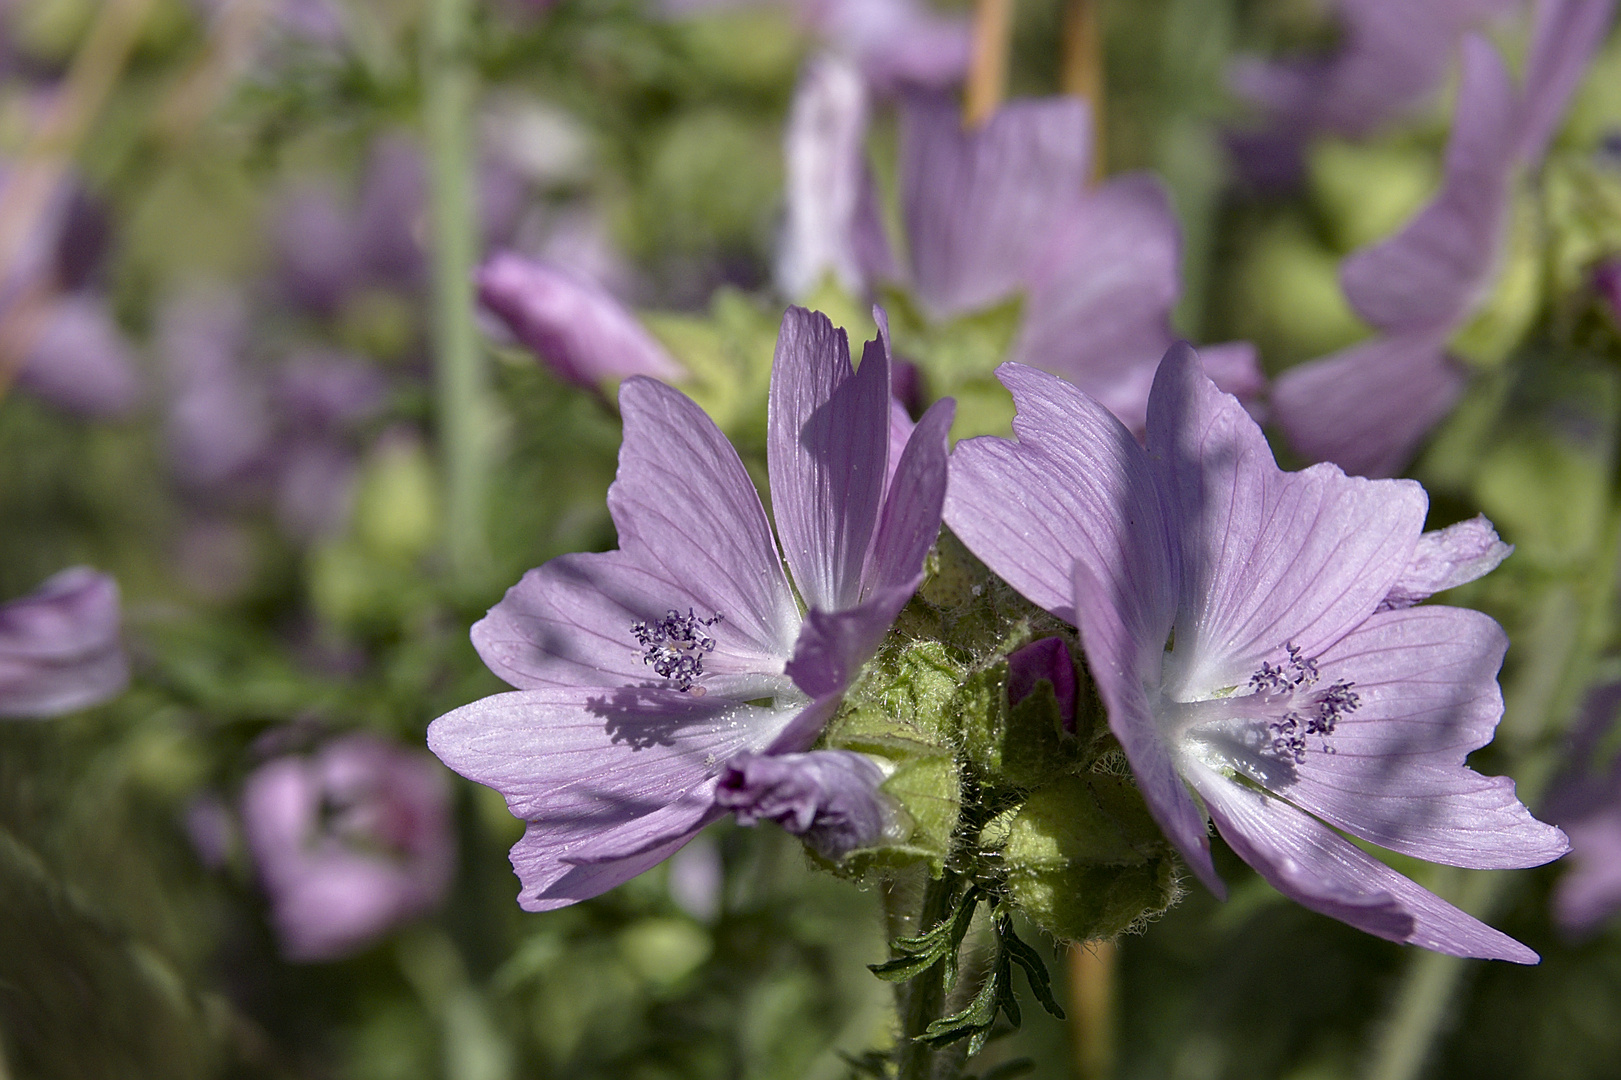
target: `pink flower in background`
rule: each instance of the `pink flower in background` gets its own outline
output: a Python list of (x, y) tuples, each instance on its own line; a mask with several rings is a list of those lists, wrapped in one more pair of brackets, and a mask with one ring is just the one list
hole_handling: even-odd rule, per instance
[(248, 777), (239, 802), (247, 848), (270, 900), (274, 926), (286, 959), (300, 962), (334, 960), (361, 950), (394, 927), (433, 910), (446, 897), (456, 863), (448, 775), (431, 755), (361, 732), (334, 739), (310, 755), (283, 756), (264, 764)]

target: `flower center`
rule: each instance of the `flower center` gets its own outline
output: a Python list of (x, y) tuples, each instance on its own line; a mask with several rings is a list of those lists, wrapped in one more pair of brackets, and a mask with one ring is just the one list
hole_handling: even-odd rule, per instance
[(1237, 686), (1213, 697), (1189, 702), (1164, 701), (1161, 706), (1168, 731), (1174, 738), (1190, 734), (1207, 724), (1209, 735), (1224, 743), (1238, 742), (1250, 751), (1283, 763), (1304, 764), (1311, 739), (1316, 737), (1323, 753), (1335, 752), (1328, 739), (1341, 719), (1358, 708), (1361, 701), (1351, 682), (1343, 679), (1319, 688), (1321, 676), (1316, 659), (1304, 657), (1297, 645), (1286, 644), (1286, 659), (1280, 664), (1264, 663), (1248, 682), (1249, 694), (1236, 694)]
[(716, 649), (716, 640), (704, 630), (723, 620), (719, 612), (706, 619), (699, 619), (690, 608), (686, 615), (670, 608), (662, 619), (652, 622), (640, 621), (632, 624), (631, 633), (642, 647), (644, 664), (650, 665), (659, 676), (672, 682), (677, 690), (699, 696), (704, 696), (704, 688), (694, 684), (704, 673), (704, 656)]

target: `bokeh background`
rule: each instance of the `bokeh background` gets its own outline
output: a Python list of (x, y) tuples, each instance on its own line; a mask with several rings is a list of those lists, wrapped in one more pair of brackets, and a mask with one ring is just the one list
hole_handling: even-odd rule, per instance
[[(513, 250), (594, 279), (683, 361), (709, 364), (703, 402), (749, 455), (763, 446), (763, 389), (780, 312), (785, 123), (805, 64), (825, 51), (899, 48), (884, 32), (829, 4), (558, 0), (5, 0), (0, 23), (0, 602), (23, 596), (66, 566), (89, 565), (117, 579), (132, 683), (110, 702), (47, 720), (0, 720), (0, 1076), (398, 1078), (845, 1078), (894, 1036), (889, 987), (865, 969), (887, 957), (877, 886), (822, 874), (781, 830), (718, 824), (671, 862), (598, 899), (546, 914), (520, 912), (505, 852), (521, 831), (498, 796), (438, 767), (370, 819), (328, 791), (319, 827), (407, 849), (422, 822), (445, 822), (415, 894), (325, 940), (277, 907), (279, 865), (254, 809), (267, 765), (412, 771), (433, 717), (503, 687), (472, 652), (467, 629), (525, 570), (559, 554), (614, 545), (604, 500), (620, 438), (611, 396), (577, 386), (471, 301), (471, 268)], [(1415, 863), (1401, 868), (1448, 895), (1472, 897), (1545, 958), (1539, 967), (1433, 961), (1298, 908), (1217, 844), (1227, 903), (1197, 889), (1145, 931), (1089, 952), (1041, 941), (1072, 1018), (1060, 1023), (1036, 1009), (970, 1067), (980, 1075), (1194, 1080), (1421, 1076), (1569, 1080), (1621, 1076), (1621, 918), (1562, 931), (1550, 905), (1570, 862), (1479, 880)], [(1615, 570), (1621, 536), (1621, 289), (1606, 259), (1621, 256), (1621, 42), (1601, 47), (1532, 190), (1547, 226), (1527, 255), (1545, 270), (1510, 351), (1480, 377), (1413, 467), (1433, 493), (1432, 528), (1486, 510), (1518, 552), (1500, 571), (1450, 599), (1489, 611), (1509, 628), (1508, 719), (1476, 767), (1517, 776), (1531, 805), (1579, 815), (1617, 748)], [(1307, 0), (1093, 0), (1099, 175), (1153, 169), (1171, 190), (1184, 241), (1177, 330), (1195, 341), (1251, 340), (1270, 374), (1370, 336), (1339, 289), (1340, 260), (1399, 227), (1439, 184), (1456, 64), (1410, 106), (1359, 131), (1305, 130), (1279, 149), (1274, 119), (1237, 91), (1241, 64), (1344, 48), (1340, 6)], [(1072, 3), (1015, 0), (1007, 68), (1009, 97), (1058, 94), (1073, 76)], [(880, 188), (893, 197), (896, 123), (881, 96), (867, 138)], [(442, 355), (473, 341), (477, 400), (447, 408)], [(1522, 56), (1531, 4), (1498, 4), (1493, 40)], [(973, 4), (942, 2), (925, 13), (968, 52)], [(459, 303), (472, 334), (444, 327)]]

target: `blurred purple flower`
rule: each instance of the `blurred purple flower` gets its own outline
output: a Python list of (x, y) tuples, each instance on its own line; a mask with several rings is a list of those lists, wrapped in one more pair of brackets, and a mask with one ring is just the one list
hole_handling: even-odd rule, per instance
[[(1488, 569), (1474, 545), (1423, 537), (1426, 493), (1412, 481), (1367, 481), (1322, 464), (1294, 474), (1279, 470), (1256, 423), (1206, 378), (1192, 349), (1179, 343), (1166, 354), (1152, 387), (1147, 450), (1103, 407), (1064, 381), (1015, 364), (1000, 371), (1018, 406), (1014, 441), (984, 437), (959, 444), (953, 456), (945, 520), (975, 553), (1031, 601), (1078, 626), (1097, 688), (1152, 813), (1201, 880), (1222, 893), (1210, 856), (1206, 813), (1235, 852), (1277, 889), (1305, 906), (1384, 938), (1452, 954), (1535, 962), (1535, 953), (1426, 891), (1338, 835), (1336, 829), (1410, 856), (1474, 868), (1527, 867), (1554, 859), (1568, 848), (1561, 832), (1530, 817), (1507, 778), (1485, 778), (1465, 767), (1466, 755), (1489, 740), (1503, 712), (1496, 678), (1508, 641), (1494, 620), (1472, 611), (1439, 606), (1379, 609), (1400, 585), (1411, 594)], [(1456, 548), (1471, 568), (1436, 574), (1431, 563)]]
[(1523, 88), (1517, 95), (1499, 53), (1482, 37), (1470, 34), (1463, 41), (1462, 75), (1440, 192), (1398, 234), (1350, 255), (1341, 268), (1342, 288), (1355, 311), (1379, 332), (1374, 338), (1286, 371), (1277, 381), (1272, 398), (1277, 420), (1294, 449), (1313, 461), (1334, 461), (1350, 473), (1378, 477), (1401, 472), (1431, 429), (1451, 411), (1468, 380), (1468, 370), (1450, 353), (1450, 342), (1489, 298), (1503, 265), (1512, 222), (1513, 185), (1522, 170), (1536, 167), (1575, 87), (1607, 27), (1616, 0), (1549, 0), (1540, 4)]
[[(1162, 184), (1149, 174), (1128, 174), (1089, 189), (1091, 121), (1087, 103), (1072, 97), (1019, 101), (1004, 106), (980, 129), (965, 132), (956, 103), (945, 96), (912, 94), (902, 103), (900, 183), (909, 265), (897, 268), (870, 213), (855, 214), (853, 250), (869, 253), (863, 271), (868, 283), (894, 277), (909, 285), (925, 314), (936, 321), (962, 316), (1024, 294), (1024, 316), (1011, 350), (1011, 359), (1062, 375), (1102, 402), (1134, 430), (1141, 432), (1154, 365), (1174, 339), (1169, 316), (1179, 294), (1180, 232)], [(1211, 369), (1220, 386), (1243, 396), (1254, 396), (1264, 384), (1251, 345), (1236, 343), (1210, 348)]]
[(681, 367), (625, 306), (600, 285), (582, 273), (508, 252), (494, 256), (478, 272), (479, 299), (485, 307), (501, 318), (520, 343), (537, 354), (561, 378), (585, 388), (599, 388), (606, 381), (640, 374), (673, 382), (685, 373)]
[(333, 740), (312, 755), (279, 757), (260, 767), (248, 779), (241, 795), (241, 815), (248, 848), (271, 902), (272, 918), (285, 958), (299, 962), (332, 960), (357, 952), (397, 925), (433, 910), (444, 898), (454, 873), (455, 847), (451, 826), (449, 789), (443, 769), (430, 756), (362, 732)]
[(1608, 307), (1611, 319), (1621, 326), (1621, 258), (1612, 257), (1602, 261), (1593, 268), (1591, 278), (1593, 287), (1601, 299)]
[(272, 377), (246, 364), (246, 315), (239, 298), (229, 294), (193, 293), (170, 302), (161, 320), (160, 347), (169, 378), (170, 407), (168, 430), (171, 459), (179, 482), (195, 499), (234, 507), (249, 505), (268, 497), (275, 505), (282, 531), (295, 540), (308, 541), (339, 533), (347, 521), (357, 469), (354, 429), (381, 411), (387, 385), (373, 364), (347, 354), (322, 350), (296, 351)]
[(0, 605), (0, 718), (45, 718), (75, 711), (103, 702), (121, 693), (129, 682), (129, 663), (121, 645), (118, 586), (112, 578), (80, 566), (55, 574), (31, 594)]
[(1324, 56), (1276, 61), (1244, 56), (1233, 64), (1228, 78), (1234, 91), (1261, 111), (1260, 127), (1232, 133), (1228, 139), (1241, 169), (1256, 185), (1268, 188), (1291, 186), (1301, 178), (1303, 144), (1321, 132), (1359, 138), (1429, 101), (1441, 89), (1463, 34), (1524, 6), (1524, 0), (1339, 0), (1334, 6), (1342, 31), (1335, 51)]
[(879, 789), (886, 776), (878, 763), (866, 755), (839, 749), (809, 752), (766, 755), (743, 753), (728, 762), (720, 777), (715, 796), (716, 806), (734, 812), (740, 824), (747, 826), (769, 819), (801, 838), (822, 857), (837, 861), (854, 850), (879, 845), (896, 827), (896, 809)]
[(429, 747), (461, 775), (499, 790), (529, 829), (512, 852), (523, 908), (544, 911), (599, 894), (665, 859), (721, 813), (714, 791), (727, 762), (742, 754), (792, 753), (807, 749), (922, 578), (923, 559), (938, 534), (951, 403), (939, 402), (920, 421), (892, 469), (887, 333), (867, 345), (860, 368), (852, 370), (847, 338), (821, 315), (792, 307), (783, 319), (772, 376), (768, 425), (768, 469), (781, 553), (753, 484), (731, 444), (692, 401), (660, 382), (633, 376), (619, 390), (625, 429), (618, 476), (607, 497), (621, 547), (608, 553), (565, 555), (529, 572), (473, 630), (473, 642), (489, 668), (519, 690), (483, 699), (439, 718), (429, 728)]
[(1568, 868), (1557, 884), (1552, 900), (1554, 918), (1563, 931), (1573, 936), (1583, 936), (1597, 930), (1621, 908), (1621, 763), (1611, 769), (1603, 800), (1598, 800), (1583, 814), (1559, 819), (1570, 840), (1570, 860), (1574, 865)]

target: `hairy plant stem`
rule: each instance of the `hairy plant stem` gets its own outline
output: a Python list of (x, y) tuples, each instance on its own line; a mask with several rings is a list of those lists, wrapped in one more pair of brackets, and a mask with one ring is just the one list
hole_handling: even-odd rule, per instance
[[(1610, 636), (1618, 557), (1621, 547), (1621, 502), (1612, 491), (1612, 513), (1584, 575), (1549, 589), (1533, 620), (1529, 655), (1508, 690), (1500, 735), (1519, 745), (1516, 791), (1524, 804), (1536, 806), (1559, 765), (1557, 736), (1578, 708), (1592, 677), (1598, 654)], [(1422, 950), (1413, 957), (1380, 1028), (1365, 1074), (1366, 1080), (1418, 1080), (1453, 1019), (1467, 977), (1480, 963)], [(1471, 915), (1488, 922), (1504, 908), (1520, 875), (1515, 873), (1446, 869), (1434, 889)]]
[[(936, 964), (912, 979), (896, 985), (896, 1004), (900, 1025), (900, 1036), (894, 1052), (898, 1080), (956, 1080), (966, 1059), (966, 1040), (937, 1050), (918, 1040), (932, 1022), (945, 1014), (944, 964)], [(951, 911), (953, 902), (961, 891), (959, 877), (948, 869), (941, 879), (929, 878), (923, 886), (921, 901), (915, 908), (911, 902), (916, 892), (897, 882), (885, 893), (885, 903), (891, 940), (898, 936), (920, 933), (940, 923)]]
[(475, 589), (486, 555), (484, 530), (487, 429), (484, 362), (474, 323), (473, 267), (476, 254), (476, 227), (472, 193), (472, 109), (476, 82), (465, 53), (470, 0), (428, 0), (422, 54), (426, 129), (430, 166), (430, 210), (433, 236), (432, 279), (439, 432), (446, 497), (445, 543), (453, 580), (461, 590)]

